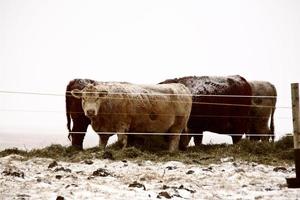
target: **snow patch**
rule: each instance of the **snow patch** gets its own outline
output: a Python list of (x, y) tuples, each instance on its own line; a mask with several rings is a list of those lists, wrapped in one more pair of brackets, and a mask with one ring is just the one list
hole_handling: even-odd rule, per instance
[[(96, 160), (83, 161), (79, 163), (58, 162), (54, 164), (53, 159), (35, 158), (25, 161), (20, 156), (13, 155), (0, 158), (0, 199), (55, 199), (59, 196), (69, 199), (155, 199), (159, 198), (184, 199), (300, 199), (300, 190), (287, 188), (285, 178), (296, 176), (292, 166), (277, 167), (247, 162), (236, 161), (232, 158), (223, 158), (219, 164), (211, 164), (207, 166), (196, 164), (186, 164), (176, 161), (158, 163), (151, 161), (138, 162), (126, 161)], [(14, 171), (25, 175), (23, 176), (14, 176), (13, 173), (4, 173), (9, 167)]]

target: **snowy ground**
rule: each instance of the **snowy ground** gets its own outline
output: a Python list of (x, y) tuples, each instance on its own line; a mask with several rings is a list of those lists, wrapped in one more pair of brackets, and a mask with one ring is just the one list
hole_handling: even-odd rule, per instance
[(292, 166), (287, 166), (277, 167), (258, 164), (235, 161), (231, 158), (225, 158), (221, 160), (220, 164), (212, 164), (207, 166), (196, 164), (188, 165), (178, 162), (173, 161), (164, 163), (156, 163), (149, 161), (137, 162), (125, 161), (97, 160), (87, 160), (80, 163), (53, 162), (54, 160), (42, 158), (36, 158), (21, 162), (22, 156), (12, 155), (6, 157), (0, 158), (0, 199), (103, 199), (208, 199), (300, 199), (300, 189), (290, 189), (286, 187), (286, 177), (294, 177), (295, 173)]

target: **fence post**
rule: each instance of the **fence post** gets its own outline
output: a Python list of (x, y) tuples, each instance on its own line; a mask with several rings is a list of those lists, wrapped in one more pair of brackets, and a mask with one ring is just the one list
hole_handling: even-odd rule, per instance
[(292, 99), (292, 104), (293, 124), (293, 128), (294, 134), (293, 132), (294, 138), (294, 150), (295, 164), (296, 178), (287, 178), (287, 183), (289, 188), (300, 188), (300, 125), (299, 106), (299, 84), (297, 83), (292, 83), (291, 85)]

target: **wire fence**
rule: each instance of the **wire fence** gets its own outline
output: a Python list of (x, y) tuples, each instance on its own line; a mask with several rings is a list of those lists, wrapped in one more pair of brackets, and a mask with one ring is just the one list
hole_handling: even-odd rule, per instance
[[(268, 119), (271, 117), (267, 116), (263, 116), (235, 115), (201, 115), (191, 114), (190, 117), (205, 118), (240, 118), (259, 119)], [(66, 113), (66, 111), (62, 110), (36, 110), (16, 109), (0, 109), (0, 112), (14, 112), (33, 113), (56, 113), (60, 114), (62, 113)], [(111, 113), (106, 113), (102, 112), (98, 114), (105, 115), (126, 115), (130, 114), (131, 116), (134, 115), (147, 116), (150, 114), (148, 113), (123, 113), (119, 112)], [(284, 116), (278, 116), (277, 119), (281, 119), (292, 120), (292, 117)], [(72, 111), (67, 113), (72, 114), (84, 114), (84, 111), (80, 111), (76, 112)], [(171, 114), (165, 113), (154, 114), (156, 115), (161, 116), (172, 116)], [(182, 115), (175, 115), (178, 116), (184, 116)]]
[[(248, 133), (218, 133), (207, 131), (199, 132), (185, 133), (175, 133), (155, 132), (128, 132), (124, 133), (120, 132), (109, 132), (95, 131), (93, 130), (96, 134), (101, 135), (111, 135), (120, 134), (133, 135), (154, 136), (182, 135), (195, 136), (204, 136), (206, 132), (214, 133), (219, 135), (228, 136), (237, 136), (244, 137), (242, 136), (249, 137), (273, 137), (277, 135), (284, 136), (294, 136), (289, 132), (276, 132), (276, 135), (272, 134), (268, 134)], [(0, 135), (1, 133), (10, 134), (33, 134), (32, 132), (21, 131), (17, 131), (3, 130), (5, 131), (0, 131)], [(52, 131), (42, 131), (41, 133), (44, 134), (50, 135), (52, 134), (56, 135), (61, 134), (66, 134), (66, 131), (62, 131), (54, 130)], [(85, 135), (88, 131), (88, 129), (85, 133), (85, 131), (78, 132), (80, 131), (73, 132), (73, 131), (67, 133), (74, 134), (81, 134)], [(39, 134), (40, 132), (36, 132), (35, 134)]]
[[(256, 105), (250, 104), (226, 103), (214, 102), (207, 102), (203, 101), (199, 102), (198, 101), (194, 101), (191, 103), (201, 105), (221, 106), (242, 107), (271, 108), (279, 109), (277, 108), (286, 109), (291, 109), (291, 106), (276, 106), (262, 105), (254, 104)], [(54, 93), (48, 93), (32, 92), (12, 91), (6, 91), (0, 90), (0, 94), (11, 94), (32, 95), (53, 96), (66, 96), (66, 94)], [(197, 97), (195, 96), (204, 97), (214, 97), (233, 98), (277, 98), (277, 96), (257, 96), (237, 95), (189, 95), (190, 96)], [(105, 98), (111, 99), (115, 99), (122, 100), (126, 99), (139, 101), (141, 101), (133, 96), (129, 98), (128, 93), (111, 93), (114, 94), (126, 94), (126, 97), (107, 97)], [(152, 101), (167, 102), (180, 102), (182, 103), (183, 101), (178, 100), (152, 99), (150, 100)], [(154, 94), (142, 93), (132, 93), (129, 95), (146, 95), (148, 96), (155, 95), (157, 96), (158, 94)], [(186, 95), (188, 94), (159, 94), (160, 95), (162, 96), (175, 95)], [(69, 91), (65, 92), (68, 93), (72, 93)], [(214, 101), (218, 101), (216, 100), (214, 99)], [(228, 98), (227, 100), (224, 101), (228, 101)]]
[[(229, 103), (211, 102), (195, 102), (194, 100), (193, 104), (213, 105), (218, 106), (250, 107), (263, 108), (288, 109), (292, 109), (292, 106), (278, 106), (256, 105), (234, 104)], [(0, 95), (7, 95), (11, 94), (20, 95), (31, 95), (48, 96), (59, 97), (72, 96), (70, 91), (66, 91), (66, 93), (50, 93), (36, 92), (14, 91), (0, 90)], [(198, 115), (192, 114), (191, 117), (206, 118), (239, 118), (260, 119), (269, 118), (269, 116), (258, 116), (244, 115), (246, 116), (238, 115)], [(22, 109), (18, 109), (0, 108), (0, 112), (14, 112), (37, 113), (66, 113), (66, 110), (44, 110)], [(220, 97), (227, 98), (251, 98), (274, 99), (278, 96), (258, 96), (236, 95), (191, 95), (194, 97), (213, 97), (217, 99)], [(101, 113), (101, 115), (149, 115), (149, 113), (127, 113), (118, 112), (114, 113)], [(166, 133), (138, 133), (131, 132), (125, 134), (136, 135), (166, 135)], [(265, 134), (247, 133), (246, 136), (251, 136), (268, 137), (275, 136), (272, 134)], [(198, 135), (203, 135), (203, 133), (167, 133), (169, 135), (191, 135), (193, 136)], [(138, 93), (133, 93), (130, 100), (135, 100), (134, 95), (156, 95), (158, 94)], [(234, 136), (244, 136), (244, 133), (227, 133), (223, 135)], [(292, 117), (282, 116), (278, 116), (277, 119), (292, 120)], [(107, 134), (111, 135), (116, 133), (114, 132), (95, 132), (98, 134)], [(168, 96), (181, 95), (188, 95), (186, 94), (159, 94), (162, 95)], [(71, 132), (71, 134), (86, 134), (86, 132)], [(85, 113), (83, 112), (76, 112), (72, 111), (68, 114), (74, 114)], [(128, 95), (128, 93), (112, 93), (113, 95), (117, 95), (124, 94)], [(157, 115), (171, 115), (166, 113), (158, 113)], [(119, 97), (118, 98), (114, 97), (110, 97), (110, 99), (124, 99)], [(285, 133), (279, 133), (282, 134), (287, 134)], [(171, 100), (167, 102), (172, 102)]]
[[(265, 96), (245, 95), (216, 95), (208, 94), (210, 95), (204, 94), (197, 94), (199, 95), (191, 94), (181, 94), (155, 93), (140, 93), (136, 92), (132, 93), (116, 92), (113, 92), (108, 94), (117, 95), (123, 94), (130, 95), (147, 95), (149, 96), (153, 95), (158, 96), (156, 95), (165, 96), (184, 96), (203, 97), (222, 97), (241, 98), (271, 98), (275, 99), (278, 97), (276, 96)], [(71, 93), (71, 91), (67, 91), (64, 93), (52, 93), (34, 92), (18, 91), (14, 91), (0, 90), (0, 94), (16, 94), (33, 95), (52, 96), (67, 96), (72, 96)], [(85, 93), (92, 94), (97, 94), (101, 92), (83, 92)]]
[[(197, 132), (189, 133), (164, 133), (146, 132), (126, 132), (126, 135), (156, 135), (160, 136), (173, 135), (180, 135), (197, 136), (202, 136), (204, 135), (203, 131), (202, 133), (195, 133)], [(224, 133), (221, 135), (232, 136), (240, 136), (240, 137), (244, 136), (249, 137), (247, 136), (255, 137), (253, 136), (260, 137), (271, 137), (275, 135), (273, 134), (266, 134), (248, 133), (247, 134), (241, 133), (235, 133), (237, 134), (231, 133)], [(105, 132), (93, 131), (97, 134), (102, 135), (110, 135), (119, 134), (116, 132)], [(70, 134), (86, 134), (86, 132), (70, 132)], [(286, 134), (288, 133), (283, 133)], [(120, 134), (122, 134), (121, 132)]]

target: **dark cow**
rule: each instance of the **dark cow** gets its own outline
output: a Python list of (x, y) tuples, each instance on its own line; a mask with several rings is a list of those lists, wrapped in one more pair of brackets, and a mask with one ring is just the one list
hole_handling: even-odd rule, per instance
[[(118, 139), (123, 145), (124, 149), (127, 145), (127, 133), (166, 133), (169, 137), (169, 151), (172, 152), (178, 149), (179, 145), (180, 135), (186, 128), (192, 105), (192, 98), (189, 89), (182, 84), (175, 83), (171, 84), (149, 85), (140, 85), (124, 83), (110, 82), (99, 82), (95, 85), (87, 85), (83, 90), (75, 89), (71, 91), (72, 95), (77, 98), (82, 100), (82, 107), (86, 116), (90, 118), (93, 129), (100, 134), (103, 132), (108, 133), (118, 133)], [(101, 143), (104, 148), (108, 142), (101, 139)]]
[[(188, 125), (189, 133), (194, 134), (194, 139), (195, 145), (199, 145), (202, 143), (203, 131), (209, 131), (217, 133), (232, 135), (233, 144), (237, 142), (241, 139), (243, 134), (247, 132), (248, 126), (248, 117), (251, 105), (251, 87), (247, 81), (242, 77), (238, 75), (223, 77), (207, 76), (191, 76), (166, 80), (160, 83), (181, 83), (190, 89), (193, 96), (193, 102), (192, 109)], [(188, 144), (180, 144), (184, 146)]]
[[(85, 136), (88, 126), (91, 122), (89, 118), (85, 116), (84, 112), (81, 105), (81, 100), (78, 99), (73, 97), (70, 92), (75, 89), (79, 89), (80, 90), (87, 86), (89, 84), (94, 84), (96, 81), (89, 79), (74, 79), (69, 82), (66, 88), (65, 99), (66, 97), (66, 109), (67, 123), (67, 127), (69, 131), (69, 138), (72, 142), (72, 146), (82, 149), (83, 147), (83, 140)], [(71, 119), (72, 121), (72, 129), (71, 126)]]
[[(263, 81), (249, 81), (250, 85), (251, 85), (253, 98), (252, 99), (252, 106), (250, 112), (250, 118), (248, 135), (250, 136), (250, 139), (257, 140), (268, 140), (270, 137), (262, 136), (258, 135), (266, 135), (266, 134), (271, 136), (272, 140), (274, 140), (274, 115), (277, 98), (277, 94), (275, 86), (269, 82)], [(268, 125), (270, 120), (270, 126)]]

